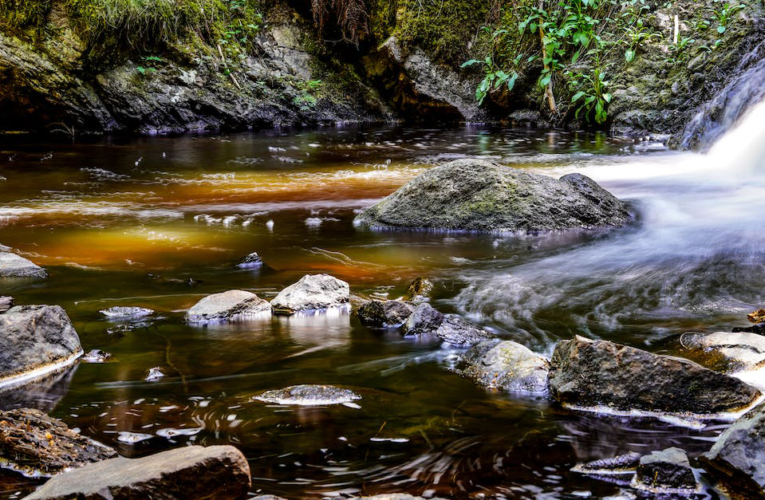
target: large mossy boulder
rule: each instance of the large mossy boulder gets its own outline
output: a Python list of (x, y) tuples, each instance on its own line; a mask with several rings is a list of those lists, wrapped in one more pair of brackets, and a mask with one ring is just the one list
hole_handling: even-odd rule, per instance
[(358, 216), (357, 221), (374, 228), (489, 231), (510, 232), (536, 232), (573, 229), (623, 226), (631, 218), (624, 204), (589, 178), (579, 174), (570, 174), (558, 180), (481, 160), (458, 160), (429, 170), (415, 178), (397, 191)]
[(33, 305), (31, 306), (15, 306), (0, 315), (0, 385), (8, 385), (42, 376), (73, 363), (83, 352), (78, 335), (65, 311), (60, 306)]
[(190, 446), (176, 449), (139, 459), (116, 458), (93, 464), (55, 477), (27, 498), (36, 500), (101, 499), (127, 500), (132, 499), (204, 499), (237, 500), (246, 498), (251, 485), (250, 468), (244, 455), (233, 446)]
[(551, 394), (561, 403), (573, 407), (607, 409), (626, 412), (634, 410), (660, 413), (709, 415), (743, 410), (754, 404), (761, 395), (759, 391), (738, 379), (710, 370), (688, 360), (650, 353), (642, 350), (605, 341), (594, 341), (580, 337), (558, 343), (552, 356), (549, 383)]
[(731, 498), (765, 498), (765, 405), (761, 405), (743, 416), (724, 432), (720, 436), (710, 451), (704, 455), (700, 459), (708, 469), (721, 479), (732, 493), (737, 493)]

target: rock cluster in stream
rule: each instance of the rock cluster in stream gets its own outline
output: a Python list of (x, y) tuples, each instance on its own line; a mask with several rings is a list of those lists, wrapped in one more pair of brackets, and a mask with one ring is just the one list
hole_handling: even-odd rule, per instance
[(558, 180), (543, 175), (535, 174), (483, 160), (458, 160), (426, 171), (374, 206), (363, 211), (356, 220), (373, 228), (396, 229), (460, 230), (494, 232), (513, 232), (532, 233), (546, 231), (616, 227), (624, 226), (631, 218), (625, 204), (587, 177), (580, 174), (567, 175)]

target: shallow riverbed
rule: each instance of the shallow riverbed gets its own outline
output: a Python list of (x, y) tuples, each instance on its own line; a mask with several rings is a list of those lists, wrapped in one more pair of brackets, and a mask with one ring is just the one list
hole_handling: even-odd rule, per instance
[[(707, 450), (725, 423), (694, 429), (658, 422), (569, 412), (542, 397), (491, 393), (447, 371), (458, 350), (365, 329), (353, 316), (314, 316), (199, 327), (184, 325), (183, 312), (206, 294), (238, 288), (269, 298), (307, 273), (325, 272), (349, 282), (358, 297), (399, 297), (413, 278), (426, 275), (437, 283), (433, 304), (442, 311), (460, 313), (490, 330), (549, 356), (556, 341), (578, 334), (612, 340), (659, 352), (668, 350), (666, 339), (686, 331), (727, 329), (745, 324), (745, 312), (762, 303), (765, 247), (761, 175), (721, 165), (719, 157), (672, 153), (653, 143), (558, 132), (484, 129), (357, 129), (353, 128), (198, 137), (46, 143), (23, 137), (0, 137), (0, 241), (49, 270), (47, 281), (0, 281), (0, 294), (15, 296), (17, 303), (59, 304), (68, 310), (86, 350), (100, 348), (114, 355), (115, 363), (80, 365), (53, 384), (0, 394), (0, 407), (37, 406), (132, 458), (187, 443), (236, 445), (249, 457), (255, 491), (295, 498), (394, 492), (461, 498), (573, 498), (615, 495), (620, 487), (568, 472), (576, 462), (678, 446), (694, 457)], [(638, 217), (629, 227), (608, 232), (531, 237), (423, 232), (375, 232), (352, 224), (356, 211), (375, 202), (432, 165), (473, 155), (556, 176), (579, 170), (630, 203)], [(340, 406), (305, 408), (270, 405), (252, 399), (263, 391), (303, 383), (337, 384), (361, 394), (360, 409)], [(97, 312), (112, 306), (145, 306), (159, 311), (155, 317), (134, 322), (110, 322)], [(0, 472), (0, 497), (17, 498), (35, 487), (34, 481)], [(237, 261), (256, 250), (267, 266), (255, 271), (235, 268)], [(159, 382), (144, 382), (145, 373), (159, 366), (169, 375)]]

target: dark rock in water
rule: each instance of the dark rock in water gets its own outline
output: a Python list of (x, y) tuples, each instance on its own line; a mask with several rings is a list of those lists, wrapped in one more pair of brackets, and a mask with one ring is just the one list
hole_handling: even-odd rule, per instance
[(191, 446), (176, 449), (139, 459), (116, 458), (87, 466), (55, 477), (27, 498), (31, 500), (100, 499), (126, 500), (133, 499), (199, 499), (238, 500), (246, 498), (251, 484), (250, 468), (243, 454), (232, 446)]
[(12, 308), (14, 304), (14, 300), (13, 297), (6, 296), (2, 296), (1, 298), (0, 296), (0, 313), (3, 313), (7, 311), (11, 308)]
[(112, 320), (128, 320), (144, 318), (155, 313), (153, 310), (147, 308), (137, 307), (124, 307), (118, 306), (98, 311), (103, 315)]
[(111, 359), (112, 355), (104, 351), (97, 349), (93, 349), (84, 355), (81, 359), (82, 362), (95, 364), (106, 363)]
[(442, 323), (435, 332), (435, 335), (445, 342), (456, 346), (465, 347), (469, 347), (494, 338), (494, 336), (463, 319), (460, 315), (449, 314), (444, 316)]
[(162, 369), (158, 367), (154, 367), (147, 372), (144, 380), (148, 382), (155, 382), (160, 380), (166, 376)]
[(75, 468), (117, 456), (114, 450), (72, 431), (62, 422), (52, 418), (38, 410), (30, 409), (19, 409), (0, 413), (0, 467), (9, 468), (30, 477), (48, 477), (61, 473), (70, 468)]
[(755, 323), (761, 323), (765, 322), (765, 309), (760, 309), (758, 310), (753, 312), (747, 315), (747, 318), (750, 322)]
[(12, 384), (24, 380), (39, 377), (73, 363), (82, 353), (79, 337), (65, 311), (59, 306), (34, 305), (36, 306), (17, 306), (0, 315), (0, 385)]
[(761, 395), (759, 391), (735, 378), (706, 369), (690, 361), (651, 353), (606, 341), (592, 341), (578, 336), (573, 340), (558, 342), (551, 361), (549, 380), (551, 393), (560, 402), (566, 405), (583, 408), (601, 408), (620, 411), (637, 410), (678, 414), (710, 414), (739, 411), (752, 405)]
[(765, 335), (765, 322), (759, 323), (749, 327), (736, 327), (732, 329), (732, 332), (737, 333), (742, 333), (740, 332), (749, 333), (754, 333), (760, 335)]
[(444, 315), (428, 304), (420, 304), (412, 313), (404, 324), (403, 331), (406, 335), (414, 335), (430, 333), (434, 333), (441, 325), (444, 320)]
[(578, 228), (619, 227), (627, 223), (630, 217), (625, 205), (590, 179), (579, 174), (566, 175), (559, 180), (480, 160), (459, 160), (428, 170), (376, 205), (362, 212), (357, 220), (372, 227), (381, 228), (540, 232)]
[(47, 272), (42, 268), (27, 259), (12, 253), (0, 252), (0, 278), (47, 278)]
[(258, 268), (262, 267), (263, 263), (262, 259), (256, 252), (252, 252), (243, 259), (236, 267), (247, 269), (251, 269)]
[(232, 290), (225, 292), (211, 295), (204, 298), (187, 311), (186, 320), (190, 323), (202, 324), (269, 317), (271, 313), (271, 305), (253, 293), (241, 290)]
[(500, 341), (496, 340), (483, 342), (470, 349), (462, 358), (457, 371), (462, 375), (481, 385), (509, 392), (521, 392), (542, 393), (547, 391), (549, 365), (548, 361), (520, 344), (510, 341)]
[(626, 454), (611, 458), (595, 460), (595, 461), (579, 464), (572, 469), (573, 472), (595, 475), (613, 475), (634, 474), (636, 471), (642, 457), (642, 455), (636, 452), (630, 452)]
[(327, 385), (297, 385), (278, 390), (268, 391), (254, 398), (255, 399), (263, 402), (284, 405), (319, 406), (339, 404), (349, 404), (353, 401), (361, 399), (361, 396), (350, 390)]
[(724, 432), (720, 436), (710, 451), (700, 458), (706, 469), (722, 480), (731, 492), (739, 493), (741, 495), (733, 498), (760, 498), (765, 497), (765, 405), (761, 405), (743, 416)]
[(389, 327), (396, 327), (402, 325), (412, 313), (415, 309), (415, 305), (400, 301), (383, 301), (373, 300), (363, 304), (358, 311), (358, 315), (361, 322), (367, 326), (380, 328)]
[(641, 458), (637, 468), (637, 472), (632, 482), (632, 486), (637, 489), (655, 494), (691, 494), (699, 492), (699, 486), (696, 480), (686, 453), (678, 448), (670, 448), (665, 450), (654, 452)]
[(402, 299), (405, 301), (415, 303), (415, 304), (429, 301), (434, 285), (431, 281), (425, 278), (418, 277), (410, 284)]
[(307, 313), (326, 310), (332, 308), (347, 308), (350, 303), (350, 289), (348, 283), (325, 274), (318, 275), (306, 275), (296, 283), (285, 288), (270, 302), (274, 314), (289, 315), (302, 312)]

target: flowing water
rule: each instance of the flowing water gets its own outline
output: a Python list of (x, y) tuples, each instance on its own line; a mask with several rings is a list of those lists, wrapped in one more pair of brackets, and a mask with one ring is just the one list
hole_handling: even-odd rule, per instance
[[(182, 312), (205, 295), (230, 289), (248, 289), (268, 299), (307, 273), (326, 272), (349, 282), (355, 296), (396, 298), (417, 275), (437, 282), (433, 304), (444, 312), (458, 312), (496, 333), (549, 356), (556, 341), (578, 334), (608, 339), (659, 352), (671, 350), (666, 339), (689, 330), (717, 330), (745, 324), (744, 314), (764, 301), (765, 226), (762, 167), (754, 160), (732, 165), (728, 157), (743, 150), (741, 142), (706, 156), (668, 152), (658, 145), (584, 134), (475, 128), (445, 129), (386, 128), (285, 131), (217, 137), (154, 138), (47, 144), (26, 137), (5, 137), (0, 147), (0, 242), (50, 270), (45, 281), (3, 281), (0, 293), (14, 295), (17, 303), (61, 304), (70, 314), (86, 350), (100, 348), (114, 355), (115, 363), (80, 365), (55, 380), (0, 395), (1, 407), (37, 406), (132, 458), (187, 444), (234, 444), (247, 455), (253, 472), (253, 491), (298, 498), (394, 492), (458, 498), (598, 498), (618, 493), (621, 486), (568, 472), (579, 461), (680, 446), (693, 457), (707, 450), (725, 422), (695, 429), (655, 421), (576, 413), (559, 408), (546, 397), (496, 393), (477, 387), (448, 370), (458, 350), (364, 328), (353, 316), (313, 316), (200, 327), (184, 325)], [(377, 232), (353, 225), (354, 215), (429, 167), (462, 156), (488, 158), (547, 175), (584, 172), (627, 201), (639, 215), (628, 228), (588, 234), (566, 233), (537, 237), (424, 232)], [(271, 405), (252, 399), (264, 391), (302, 383), (337, 384), (361, 394), (360, 408), (333, 406), (312, 408)], [(97, 312), (111, 306), (143, 306), (158, 310), (158, 316), (130, 323), (111, 322)], [(17, 498), (36, 486), (34, 482), (6, 472), (0, 478), (0, 497)], [(237, 269), (236, 261), (256, 250), (267, 265), (255, 271)], [(145, 373), (160, 366), (168, 375), (159, 382), (144, 382)]]

